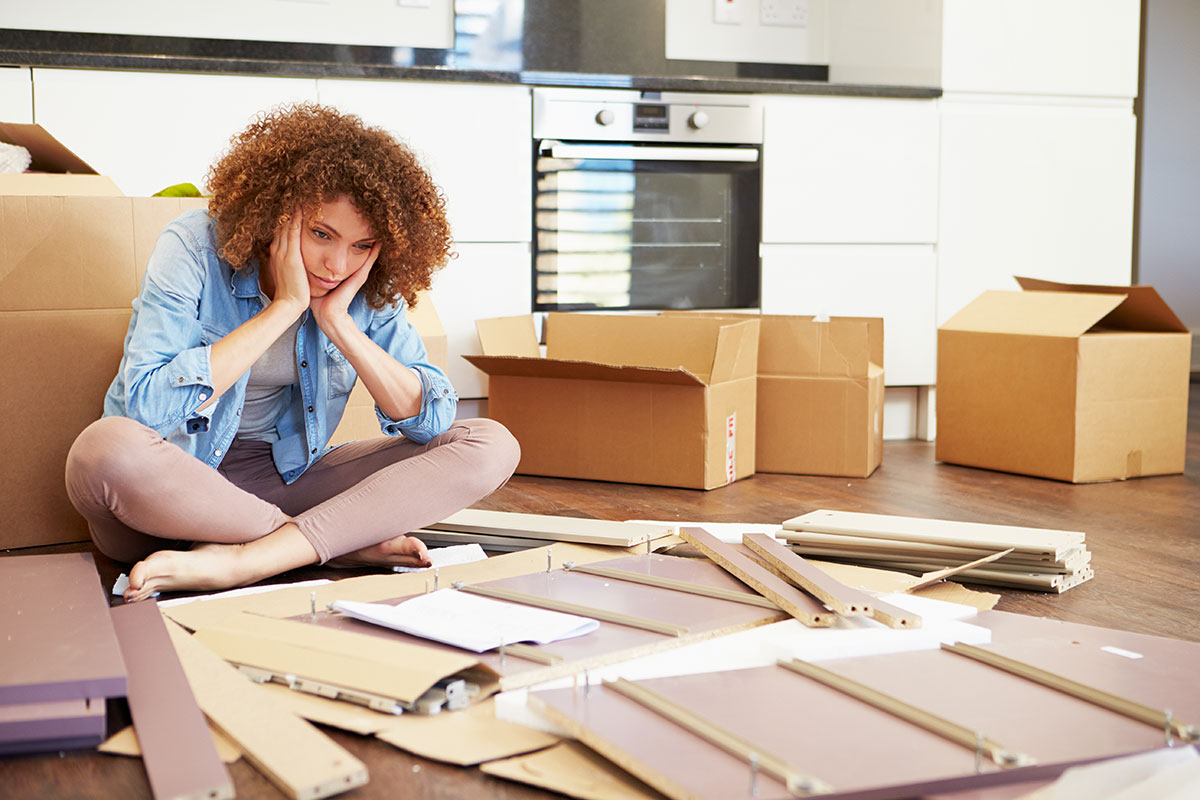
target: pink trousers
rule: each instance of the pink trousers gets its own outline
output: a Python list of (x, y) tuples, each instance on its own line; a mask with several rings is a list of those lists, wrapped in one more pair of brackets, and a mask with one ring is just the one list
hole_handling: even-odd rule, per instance
[(105, 417), (86, 428), (71, 447), (66, 464), (66, 487), (71, 502), (87, 522), (98, 550), (117, 561), (135, 562), (158, 550), (186, 548), (194, 542), (245, 543), (259, 538), (292, 520), (316, 550), (321, 562), (432, 524), (494, 492), (508, 480), (519, 461), (519, 445), (501, 424), (487, 419), (459, 420), (445, 433), (423, 445), (389, 436), (342, 445), (324, 456), (289, 486), (283, 482), (273, 463), (270, 443), (236, 440), (217, 471), (164, 440), (156, 431), (126, 417)]

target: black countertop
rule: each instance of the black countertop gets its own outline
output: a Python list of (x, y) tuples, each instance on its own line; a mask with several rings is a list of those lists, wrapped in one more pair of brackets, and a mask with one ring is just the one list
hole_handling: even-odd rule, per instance
[[(940, 97), (941, 88), (829, 83), (827, 66), (667, 59), (664, 52), (665, 30), (663, 0), (605, 0), (602, 7), (580, 0), (495, 0), (488, 15), (470, 12), (462, 0), (456, 5), (454, 48), (446, 49), (295, 43), (112, 34), (0, 29), (0, 65), (325, 78), (346, 78), (551, 86), (582, 86), (660, 91), (695, 91), (919, 98)], [(520, 25), (504, 24), (503, 13), (522, 15)]]

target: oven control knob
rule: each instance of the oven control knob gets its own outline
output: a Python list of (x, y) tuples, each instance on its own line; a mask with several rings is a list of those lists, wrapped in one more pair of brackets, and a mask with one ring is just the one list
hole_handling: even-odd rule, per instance
[(709, 123), (709, 117), (706, 112), (698, 110), (691, 114), (688, 119), (688, 124), (694, 129), (698, 130), (704, 128)]
[(610, 109), (606, 108), (601, 110), (596, 114), (595, 119), (598, 124), (602, 126), (607, 126), (612, 124), (615, 120), (615, 113)]

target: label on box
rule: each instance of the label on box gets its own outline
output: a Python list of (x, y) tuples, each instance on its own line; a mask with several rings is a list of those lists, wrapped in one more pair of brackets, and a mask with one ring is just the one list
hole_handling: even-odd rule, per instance
[(726, 479), (726, 483), (732, 483), (736, 478), (736, 412), (727, 417), (725, 424), (725, 436), (726, 452), (725, 457)]

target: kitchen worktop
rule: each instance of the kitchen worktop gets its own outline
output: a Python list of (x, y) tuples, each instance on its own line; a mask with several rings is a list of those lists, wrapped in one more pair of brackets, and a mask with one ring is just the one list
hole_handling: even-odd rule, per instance
[(526, 26), (522, 34), (496, 45), (474, 46), (479, 39), (459, 32), (454, 49), (443, 49), (295, 43), (6, 29), (0, 31), (0, 65), (255, 75), (285, 77), (344, 78), (554, 86), (585, 86), (663, 91), (700, 91), (917, 98), (939, 97), (941, 88), (830, 83), (826, 66), (667, 59), (663, 54), (661, 21), (658, 26), (629, 26), (631, 31), (643, 30), (640, 35), (605, 41), (605, 47), (580, 48), (579, 35), (563, 36), (546, 28)]

